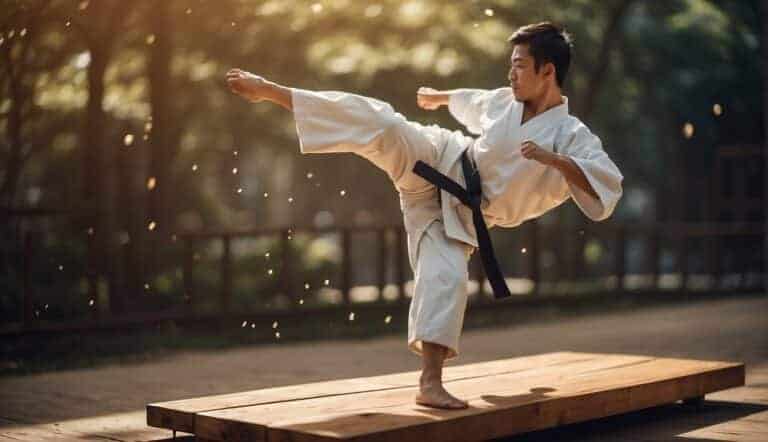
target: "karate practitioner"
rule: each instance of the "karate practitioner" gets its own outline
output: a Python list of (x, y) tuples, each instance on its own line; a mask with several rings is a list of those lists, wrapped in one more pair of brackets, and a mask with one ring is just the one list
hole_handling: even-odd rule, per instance
[(482, 203), (474, 202), (487, 226), (515, 227), (548, 211), (571, 198), (588, 218), (596, 222), (609, 218), (622, 194), (622, 174), (603, 149), (600, 138), (568, 111), (568, 98), (560, 92), (570, 64), (571, 38), (561, 27), (547, 22), (523, 26), (508, 39), (512, 46), (509, 86), (491, 90), (463, 88), (448, 91), (420, 88), (417, 94), (417, 105), (429, 111), (443, 106), (477, 138), (431, 125), (427, 126), (406, 119), (385, 101), (341, 91), (312, 91), (284, 86), (237, 68), (226, 72), (230, 90), (253, 102), (269, 100), (293, 112), (301, 154), (349, 152), (364, 157), (388, 174), (399, 194), (407, 236), (408, 252), (415, 279), (408, 324), (408, 349), (422, 357), (423, 368), (416, 403), (437, 408), (466, 408), (468, 403), (448, 393), (442, 385), (443, 361), (457, 357), (467, 299), (468, 259), (479, 245), (473, 210), (453, 194), (414, 173), (414, 166), (420, 161), (466, 188), (461, 157), (469, 158), (482, 179)]

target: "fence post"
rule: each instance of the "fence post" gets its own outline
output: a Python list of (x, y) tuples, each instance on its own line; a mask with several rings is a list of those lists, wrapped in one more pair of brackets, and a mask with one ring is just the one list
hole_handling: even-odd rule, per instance
[(380, 302), (384, 301), (384, 289), (386, 285), (387, 248), (387, 233), (388, 229), (385, 227), (380, 227), (377, 232), (378, 234), (379, 251), (378, 266), (378, 287), (379, 285), (378, 301)]
[(187, 307), (191, 309), (193, 307), (194, 291), (193, 269), (194, 263), (194, 247), (193, 249), (194, 242), (193, 238), (185, 236), (184, 239), (184, 253), (183, 272), (184, 294), (184, 300)]
[(621, 225), (616, 225), (615, 236), (616, 243), (615, 246), (616, 251), (615, 256), (615, 273), (617, 278), (616, 289), (617, 294), (622, 294), (625, 290), (624, 284), (625, 270), (625, 260), (626, 240), (627, 236), (625, 227)]
[(404, 228), (400, 227), (395, 230), (396, 234), (395, 258), (396, 264), (396, 277), (398, 289), (398, 293), (397, 298), (398, 302), (405, 302), (405, 292), (404, 287), (405, 281), (403, 251)]
[(23, 271), (22, 284), (22, 296), (23, 296), (21, 308), (23, 323), (25, 327), (29, 325), (34, 318), (33, 309), (34, 297), (32, 292), (33, 290), (30, 281), (30, 276), (34, 251), (33, 240), (33, 236), (32, 232), (25, 232), (23, 243), (22, 270)]
[(689, 238), (684, 228), (680, 225), (678, 228), (678, 242), (679, 248), (678, 255), (681, 278), (680, 290), (685, 295), (688, 291), (687, 278), (688, 280), (688, 256)]
[(223, 248), (221, 266), (221, 281), (220, 304), (221, 310), (225, 312), (229, 311), (231, 305), (232, 287), (231, 256), (231, 236), (225, 233), (222, 237)]
[(293, 289), (293, 269), (292, 254), (290, 244), (292, 236), (292, 229), (289, 228), (281, 231), (281, 237), (280, 241), (281, 245), (281, 266), (279, 278), (280, 289), (288, 298), (293, 305), (294, 290)]
[(537, 219), (533, 219), (530, 221), (529, 234), (529, 240), (530, 248), (528, 257), (529, 259), (530, 279), (532, 282), (533, 286), (530, 294), (536, 295), (540, 293), (540, 274), (539, 261), (540, 263), (539, 254), (540, 253), (539, 246), (539, 241), (538, 237), (539, 233), (539, 224)]
[(710, 249), (710, 260), (711, 272), (713, 280), (713, 288), (718, 289), (720, 284), (721, 268), (722, 261), (721, 258), (721, 239), (720, 237), (721, 229), (719, 224), (715, 224), (712, 234), (712, 237)]
[[(98, 297), (98, 273), (94, 269), (96, 265), (94, 260), (98, 259), (96, 252), (94, 249), (97, 242), (94, 234), (89, 231), (87, 242), (87, 264), (86, 273), (88, 281), (88, 303), (91, 308), (92, 306), (92, 316), (96, 318), (100, 307)], [(93, 303), (91, 306), (91, 299)]]
[(351, 305), (350, 293), (351, 279), (350, 265), (351, 267), (350, 258), (350, 227), (342, 227), (342, 253), (341, 286), (343, 301), (343, 305)]
[(660, 233), (659, 229), (661, 228), (658, 224), (654, 224), (654, 228), (650, 233), (649, 249), (650, 248), (649, 253), (650, 269), (652, 277), (652, 289), (655, 290), (659, 289), (660, 273), (660, 254), (659, 239)]

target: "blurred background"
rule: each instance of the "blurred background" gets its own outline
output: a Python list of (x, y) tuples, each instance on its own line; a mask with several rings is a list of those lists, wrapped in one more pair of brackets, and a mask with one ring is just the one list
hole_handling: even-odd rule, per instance
[[(288, 339), (404, 332), (412, 282), (397, 195), (386, 174), (356, 155), (300, 155), (292, 115), (276, 105), (248, 103), (230, 93), (224, 81), (225, 71), (236, 66), (290, 86), (319, 90), (345, 90), (385, 100), (411, 120), (461, 130), (445, 109), (433, 113), (416, 107), (417, 88), (497, 88), (505, 85), (511, 48), (505, 39), (519, 26), (548, 19), (563, 24), (574, 39), (574, 57), (564, 91), (571, 101), (571, 112), (592, 128), (624, 175), (624, 195), (611, 219), (594, 224), (570, 200), (542, 217), (512, 229), (492, 229), (497, 255), (519, 307), (540, 302), (592, 302), (596, 299), (668, 300), (765, 291), (766, 274), (765, 197), (766, 15), (760, 0), (619, 0), (453, 1), (431, 0), (163, 0), (0, 0), (0, 329), (6, 370), (15, 371), (54, 359), (58, 353), (35, 338), (134, 328), (172, 331), (199, 326), (237, 343), (285, 339), (284, 323), (300, 326)], [(497, 308), (475, 253), (471, 262), (471, 310), (491, 312)], [(116, 352), (149, 345), (114, 341), (99, 350)], [(72, 339), (69, 350), (83, 343)]]

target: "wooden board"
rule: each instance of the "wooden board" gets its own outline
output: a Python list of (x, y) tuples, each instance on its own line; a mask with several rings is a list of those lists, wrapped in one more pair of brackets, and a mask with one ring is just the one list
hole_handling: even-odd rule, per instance
[(205, 439), (243, 441), (318, 441), (341, 440), (392, 441), (426, 440), (435, 441), (483, 440), (618, 414), (695, 397), (744, 384), (745, 368), (743, 363), (669, 358), (620, 354), (559, 352), (532, 356), (445, 367), (443, 373), (444, 384), (450, 392), (469, 401), (470, 408), (463, 410), (441, 410), (414, 404), (420, 371), (281, 387), (147, 405), (147, 421), (149, 425), (189, 432)]

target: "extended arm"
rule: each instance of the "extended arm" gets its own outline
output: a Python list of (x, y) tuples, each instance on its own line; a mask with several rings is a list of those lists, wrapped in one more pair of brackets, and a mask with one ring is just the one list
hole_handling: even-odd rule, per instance
[(480, 117), (486, 110), (493, 91), (482, 89), (471, 89), (465, 88), (441, 91), (423, 87), (418, 90), (417, 97), (417, 102), (421, 108), (432, 110), (444, 105), (447, 106), (452, 116), (463, 125), (471, 132), (478, 135), (481, 133)]

